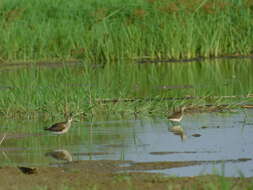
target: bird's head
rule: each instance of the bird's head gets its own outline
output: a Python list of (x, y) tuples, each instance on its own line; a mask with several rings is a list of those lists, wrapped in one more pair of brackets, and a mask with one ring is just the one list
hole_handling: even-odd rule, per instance
[(73, 121), (73, 117), (68, 117), (67, 121), (68, 119), (68, 122), (72, 122)]
[(69, 122), (72, 122), (73, 120), (74, 115), (72, 111), (67, 118), (68, 123)]

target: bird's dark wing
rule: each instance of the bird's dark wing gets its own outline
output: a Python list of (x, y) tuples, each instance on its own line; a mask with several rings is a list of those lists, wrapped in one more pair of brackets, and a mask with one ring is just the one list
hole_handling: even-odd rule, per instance
[(177, 111), (179, 112), (175, 112), (168, 116), (168, 118), (177, 118), (181, 116), (181, 111)]
[(45, 130), (47, 130), (57, 132), (62, 131), (65, 127), (65, 122), (60, 122), (62, 123), (57, 123), (48, 128), (45, 128)]

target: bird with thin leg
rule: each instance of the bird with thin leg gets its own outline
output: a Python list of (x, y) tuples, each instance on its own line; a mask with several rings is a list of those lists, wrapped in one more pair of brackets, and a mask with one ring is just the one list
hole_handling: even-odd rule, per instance
[(175, 122), (180, 122), (182, 119), (184, 114), (185, 106), (184, 106), (179, 110), (181, 111), (177, 111), (173, 113), (167, 117), (170, 121)]
[(53, 134), (63, 134), (67, 132), (71, 126), (72, 119), (73, 121), (72, 115), (70, 115), (65, 122), (61, 122), (53, 124), (51, 127), (45, 128), (43, 129), (49, 131)]

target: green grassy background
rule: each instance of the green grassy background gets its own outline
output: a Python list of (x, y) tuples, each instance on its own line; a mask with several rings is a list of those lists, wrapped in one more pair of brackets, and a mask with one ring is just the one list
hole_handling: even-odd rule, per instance
[(83, 59), (87, 61), (102, 61), (119, 59), (124, 58), (140, 58), (144, 57), (155, 58), (189, 58), (199, 56), (213, 56), (229, 54), (251, 54), (253, 41), (253, 33), (252, 16), (253, 4), (251, 1), (235, 0), (190, 0), (177, 1), (171, 0), (167, 1), (161, 0), (130, 0), (126, 1), (118, 0), (77, 0), (67, 1), (57, 0), (53, 1), (49, 0), (2, 0), (0, 3), (0, 60), (5, 61), (50, 60), (62, 60)]

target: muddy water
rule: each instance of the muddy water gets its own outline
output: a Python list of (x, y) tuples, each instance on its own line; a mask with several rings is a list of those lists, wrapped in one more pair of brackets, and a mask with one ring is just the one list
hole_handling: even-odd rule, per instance
[(213, 173), (223, 174), (226, 176), (253, 176), (253, 137), (253, 109), (244, 111), (237, 111), (233, 113), (216, 113), (186, 114), (181, 124), (174, 125), (164, 118), (155, 118), (143, 120), (109, 121), (76, 122), (67, 134), (57, 136), (47, 133), (42, 130), (45, 125), (49, 125), (51, 121), (44, 122), (32, 121), (1, 121), (0, 138), (6, 133), (6, 137), (0, 148), (0, 162), (4, 165), (43, 165), (58, 166), (64, 163), (80, 160), (130, 160), (134, 163), (144, 162), (179, 161), (177, 162), (195, 161), (199, 161), (192, 166), (164, 169), (151, 168), (139, 170), (149, 172), (157, 172), (171, 175), (184, 176), (189, 176)]

